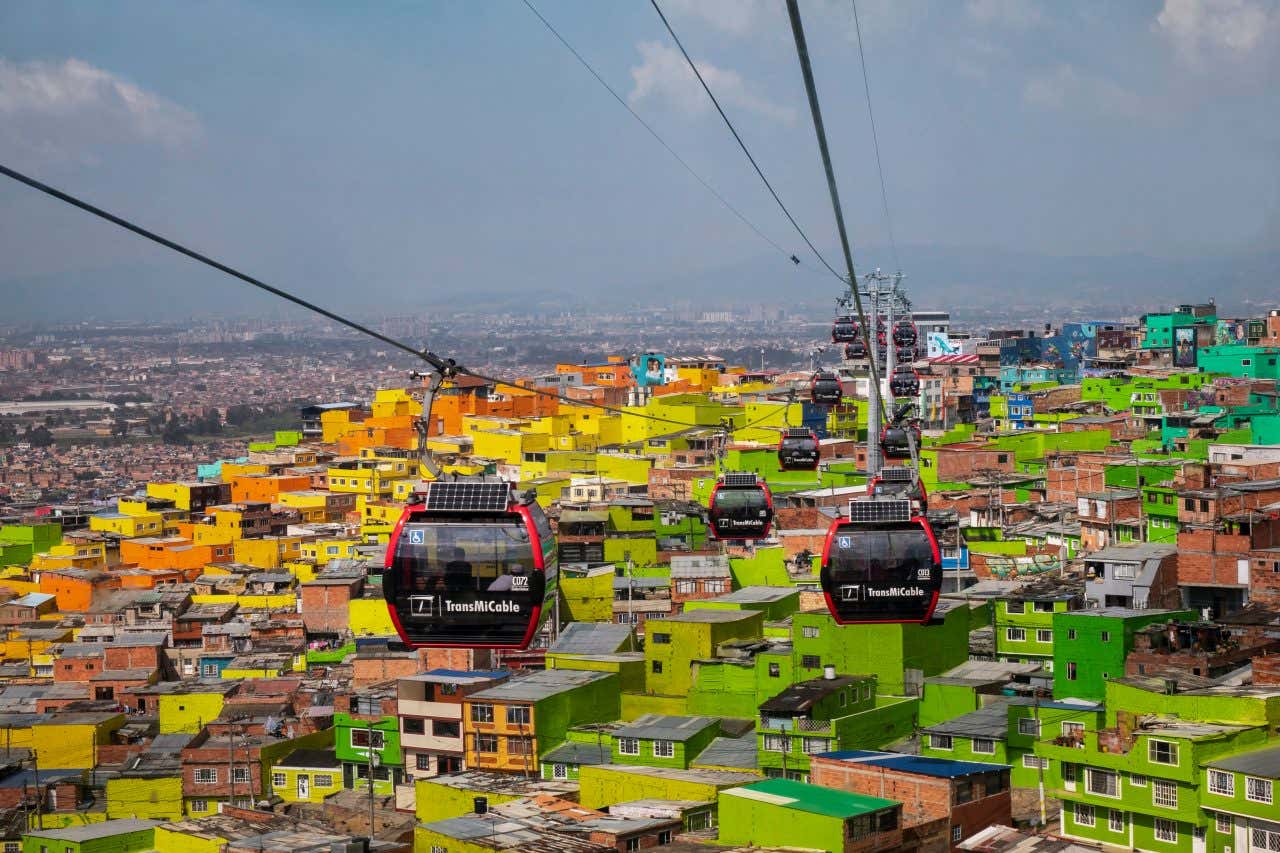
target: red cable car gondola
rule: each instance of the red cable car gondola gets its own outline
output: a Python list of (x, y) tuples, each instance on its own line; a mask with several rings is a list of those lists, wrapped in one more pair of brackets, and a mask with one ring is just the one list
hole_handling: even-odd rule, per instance
[(772, 496), (766, 484), (755, 473), (725, 473), (718, 481), (711, 494), (709, 502), (709, 532), (715, 540), (754, 540), (766, 538), (770, 531), (773, 515)]
[(819, 466), (819, 446), (817, 434), (806, 428), (788, 428), (780, 439), (778, 450), (779, 468), (784, 471), (807, 470), (816, 470)]
[(844, 356), (846, 360), (864, 359), (868, 356), (865, 344), (861, 338), (847, 344), (844, 346)]
[(557, 584), (557, 545), (552, 529), (540, 506), (528, 496), (515, 494), (510, 483), (472, 480), (430, 482), (421, 500), (406, 506), (389, 540), (382, 590), (397, 632), (406, 646), (525, 649), (548, 614)]
[(927, 510), (928, 493), (915, 468), (903, 466), (881, 468), (881, 472), (870, 480), (867, 491), (869, 496), (876, 498), (904, 498), (912, 501), (914, 511), (922, 516)]
[(909, 431), (917, 449), (920, 447), (921, 433), (919, 426), (912, 424), (896, 424), (887, 426), (882, 429), (880, 443), (882, 452), (886, 458), (895, 459), (911, 459), (911, 446), (909, 436)]
[(858, 338), (860, 331), (858, 323), (852, 317), (846, 316), (841, 316), (836, 318), (833, 324), (831, 339), (833, 343), (845, 343), (850, 342)]
[(920, 391), (920, 383), (919, 376), (909, 366), (904, 369), (896, 369), (891, 376), (889, 385), (891, 394), (895, 397), (913, 397), (918, 395)]
[(914, 512), (908, 500), (871, 500), (851, 501), (849, 520), (837, 519), (830, 526), (823, 549), (820, 577), (829, 610), (837, 624), (898, 623), (927, 623), (935, 610), (942, 582), (941, 558), (939, 546), (927, 518)]
[(840, 404), (843, 398), (843, 387), (838, 377), (832, 372), (819, 371), (814, 374), (811, 380), (810, 393), (812, 402), (816, 405), (830, 407)]
[(918, 337), (916, 328), (910, 321), (902, 320), (895, 324), (893, 332), (893, 339), (895, 346), (905, 349), (915, 347)]

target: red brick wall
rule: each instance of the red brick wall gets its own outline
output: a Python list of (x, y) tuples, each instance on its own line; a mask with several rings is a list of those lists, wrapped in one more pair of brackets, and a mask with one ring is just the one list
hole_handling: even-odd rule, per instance
[(361, 580), (353, 579), (348, 585), (327, 584), (304, 584), (301, 588), (302, 617), (307, 631), (323, 633), (340, 633), (348, 628), (348, 605), (350, 600), (360, 594)]
[(159, 667), (162, 659), (163, 653), (160, 646), (115, 646), (108, 644), (105, 648), (105, 658), (106, 668), (110, 670), (117, 670), (137, 668), (155, 669)]
[(1280, 655), (1268, 655), (1254, 658), (1252, 662), (1253, 674), (1253, 684), (1258, 685), (1280, 685)]
[(76, 658), (62, 659), (55, 662), (54, 667), (54, 682), (83, 682), (104, 671), (103, 659), (99, 657), (92, 658)]
[(1238, 583), (1237, 560), (1249, 558), (1250, 537), (1220, 533), (1212, 530), (1185, 530), (1178, 533), (1178, 583), (1184, 585), (1225, 584), (1234, 585)]

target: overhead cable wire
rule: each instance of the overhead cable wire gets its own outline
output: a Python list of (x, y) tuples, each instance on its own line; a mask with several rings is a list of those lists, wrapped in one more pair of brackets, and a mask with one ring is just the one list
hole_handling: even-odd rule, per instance
[(597, 81), (680, 165), (728, 210), (763, 240), (779, 252), (788, 260), (800, 266), (801, 262), (796, 254), (785, 249), (761, 230), (706, 180), (642, 117), (620, 95), (529, 0), (522, 1), (547, 29)]
[(873, 109), (857, 6), (857, 0), (851, 0), (852, 8), (869, 119), (886, 223), (887, 232), (896, 270), (900, 273), (901, 269), (887, 195), (886, 183)]
[[(841, 246), (846, 264), (849, 284), (857, 311), (867, 352), (873, 356), (869, 360), (871, 383), (870, 393), (876, 395), (882, 418), (886, 416), (880, 386), (879, 369), (874, 356), (878, 355), (878, 350), (872, 348), (868, 321), (861, 297), (832, 163), (805, 37), (798, 7), (797, 0), (786, 0), (797, 51), (832, 204)], [(876, 430), (879, 424), (869, 424), (869, 430)]]
[(6, 166), (0, 163), (0, 174), (115, 225), (246, 283), (427, 362), (435, 369), (473, 377), (493, 384), (559, 400), (577, 406), (597, 409), (626, 417), (633, 417), (688, 429), (699, 425), (624, 409), (593, 401), (577, 399), (555, 392), (488, 375), (456, 364), (453, 360), (443, 358), (425, 349), (421, 350), (272, 285), (83, 200)]
[(802, 239), (826, 269), (838, 279), (844, 282), (844, 277), (832, 267), (810, 239), (783, 202), (730, 120), (681, 41), (675, 32), (656, 0), (649, 0), (691, 69), (727, 127), (759, 177), (779, 207)]

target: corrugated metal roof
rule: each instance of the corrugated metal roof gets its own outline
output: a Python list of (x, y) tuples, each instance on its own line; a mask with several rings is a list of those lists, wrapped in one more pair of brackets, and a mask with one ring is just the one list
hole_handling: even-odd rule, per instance
[(885, 767), (903, 772), (942, 778), (950, 778), (1011, 769), (1010, 765), (956, 760), (895, 753), (858, 750), (845, 750), (818, 754), (822, 758)]
[(900, 805), (897, 801), (847, 792), (785, 779), (768, 779), (754, 784), (722, 791), (721, 796), (733, 796), (755, 800), (791, 809), (843, 819), (892, 808)]
[(630, 639), (632, 631), (631, 626), (606, 623), (575, 622), (568, 625), (548, 651), (552, 653), (575, 654), (611, 654), (630, 646)]
[(702, 716), (686, 716), (646, 714), (620, 728), (614, 733), (616, 737), (623, 737), (677, 741), (682, 742), (717, 724), (715, 718)]

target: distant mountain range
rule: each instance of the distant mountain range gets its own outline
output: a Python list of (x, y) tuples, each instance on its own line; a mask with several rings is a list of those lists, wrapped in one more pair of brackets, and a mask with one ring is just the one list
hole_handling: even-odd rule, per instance
[[(907, 273), (906, 286), (916, 307), (959, 310), (965, 307), (1057, 312), (1094, 308), (1100, 316), (1117, 309), (1152, 309), (1215, 298), (1225, 313), (1251, 313), (1276, 305), (1280, 249), (1179, 259), (1155, 258), (1139, 254), (1061, 257), (1025, 252), (926, 245), (901, 247), (899, 253)], [(520, 291), (478, 288), (461, 295), (431, 290), (362, 289), (346, 284), (313, 287), (306, 295), (339, 309), (364, 315), (439, 309), (488, 311), (652, 309), (666, 304), (727, 311), (746, 302), (827, 310), (840, 286), (811, 256), (802, 259), (807, 268), (799, 268), (777, 256), (764, 256), (732, 265), (646, 282), (627, 281), (625, 272), (611, 271), (607, 281), (539, 288), (528, 281)], [(177, 260), (152, 266), (114, 267), (76, 274), (0, 278), (0, 314), (15, 322), (146, 319), (169, 320), (192, 316), (283, 316), (296, 310), (216, 273)], [(858, 258), (878, 258), (888, 269), (888, 251), (859, 251)], [(838, 250), (824, 252), (837, 271), (843, 267)], [(377, 308), (370, 312), (368, 297), (374, 296)]]

